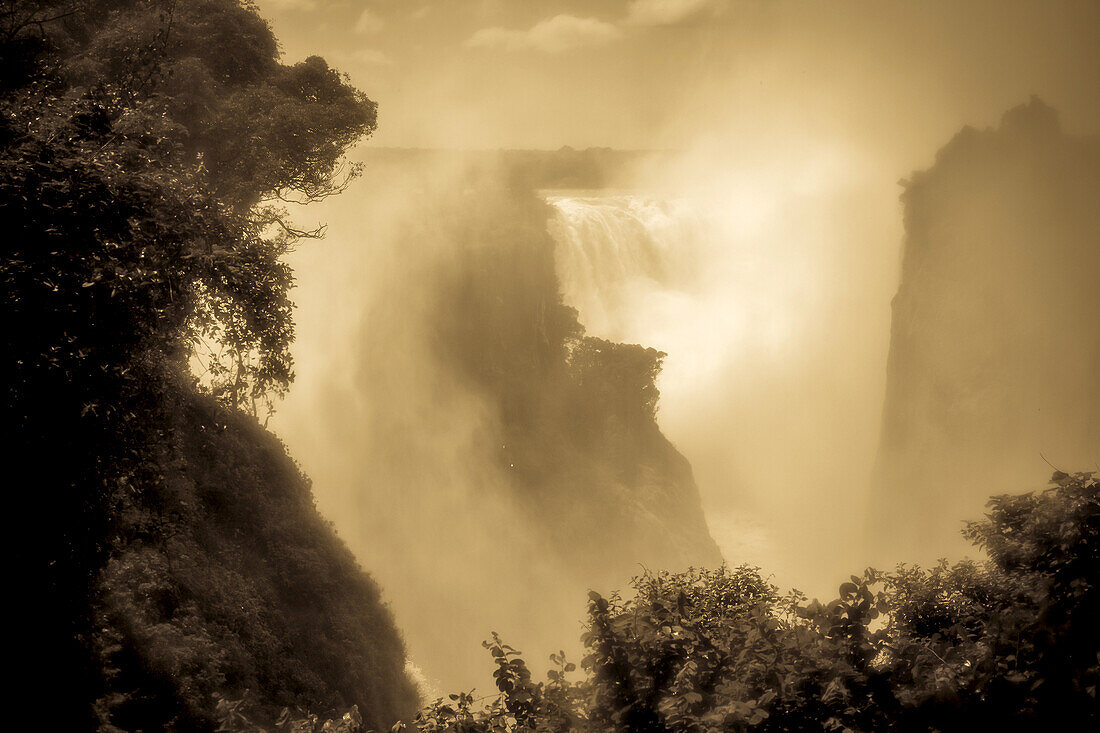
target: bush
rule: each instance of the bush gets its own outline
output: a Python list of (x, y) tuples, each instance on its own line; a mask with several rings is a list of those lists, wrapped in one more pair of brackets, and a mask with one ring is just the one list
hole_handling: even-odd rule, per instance
[(986, 562), (941, 563), (931, 569), (901, 566), (887, 574), (870, 569), (839, 586), (839, 597), (827, 604), (809, 602), (796, 591), (783, 595), (752, 567), (643, 575), (635, 580), (631, 599), (590, 593), (582, 677), (569, 680), (574, 667), (558, 654), (546, 681), (535, 683), (519, 653), (494, 638), (485, 644), (495, 659), (498, 694), (481, 707), (471, 693), (455, 694), (424, 709), (412, 724), (418, 731), (743, 731), (802, 731), (1094, 729), (1100, 718), (1096, 702), (1100, 645), (1096, 624), (1100, 514), (1100, 487), (1091, 473), (1056, 473), (1046, 491), (993, 498), (985, 521), (971, 523), (964, 533), (990, 556)]

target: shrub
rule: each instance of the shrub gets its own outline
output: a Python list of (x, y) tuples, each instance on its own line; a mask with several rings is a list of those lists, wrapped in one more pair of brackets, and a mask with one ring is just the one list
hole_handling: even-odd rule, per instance
[(1100, 516), (1100, 487), (1091, 473), (1058, 473), (1047, 491), (991, 498), (985, 520), (968, 524), (965, 534), (990, 555), (985, 562), (942, 563), (930, 568), (900, 566), (889, 574), (870, 569), (839, 586), (839, 597), (826, 604), (808, 601), (796, 591), (783, 595), (753, 567), (647, 574), (635, 579), (631, 598), (590, 593), (582, 679), (566, 679), (574, 667), (557, 654), (546, 682), (534, 682), (521, 656), (494, 636), (486, 645), (495, 659), (498, 693), (483, 704), (466, 692), (426, 707), (412, 724), (419, 731), (509, 731), (803, 731), (1091, 729), (1100, 721), (1096, 700), (1100, 645), (1096, 623)]

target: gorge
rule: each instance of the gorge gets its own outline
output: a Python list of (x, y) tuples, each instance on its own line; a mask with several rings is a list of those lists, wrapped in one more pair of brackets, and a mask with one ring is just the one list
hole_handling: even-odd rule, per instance
[(1100, 730), (1100, 148), (1100, 4), (1075, 0), (995, 0), (823, 3), (810, 0), (477, 0), (6, 0), (0, 10), (0, 282), (5, 377), (0, 409), (15, 541), (16, 682), (6, 726), (15, 730), (496, 733), (500, 732)]

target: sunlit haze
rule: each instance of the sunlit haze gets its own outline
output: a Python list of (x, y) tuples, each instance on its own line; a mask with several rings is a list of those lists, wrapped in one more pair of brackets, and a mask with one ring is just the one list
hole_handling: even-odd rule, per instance
[[(434, 199), (448, 198), (486, 173), (459, 155), (417, 178), (371, 156), (374, 147), (470, 151), (608, 148), (646, 152), (606, 190), (544, 189), (561, 292), (590, 336), (653, 347), (667, 353), (660, 379), (659, 426), (693, 468), (710, 532), (728, 563), (760, 565), (777, 583), (826, 597), (849, 572), (898, 558), (890, 547), (872, 546), (867, 536), (890, 350), (891, 300), (898, 289), (904, 231), (899, 181), (934, 164), (936, 152), (964, 126), (996, 127), (1004, 111), (1037, 96), (1058, 111), (1064, 132), (1089, 135), (1100, 131), (1100, 6), (1093, 2), (801, 2), (782, 0), (652, 0), (583, 2), (262, 0), (289, 61), (320, 52), (379, 104), (379, 129), (356, 153), (368, 172), (342, 196), (304, 214), (329, 225), (327, 239), (293, 254), (298, 312), (297, 383), (271, 424), (313, 478), (318, 502), (391, 598), (416, 657), (427, 629), (483, 619), (486, 629), (465, 632), (472, 648), (483, 632), (512, 623), (519, 638), (540, 639), (537, 619), (521, 630), (523, 600), (499, 589), (496, 608), (481, 605), (502, 572), (493, 559), (503, 546), (518, 557), (546, 556), (520, 523), (509, 521), (502, 480), (460, 447), (493, 419), (480, 399), (432, 365), (428, 312), (416, 305), (452, 256), (444, 234), (418, 239), (408, 233)], [(437, 602), (473, 606), (443, 621), (424, 605), (426, 577), (439, 578)], [(436, 520), (444, 547), (391, 541)], [(547, 618), (581, 610), (582, 595), (538, 601)], [(962, 545), (929, 542), (914, 560), (959, 555)], [(398, 419), (421, 447), (383, 447)], [(499, 522), (515, 536), (481, 545), (480, 522)], [(549, 560), (539, 579), (512, 586), (520, 596), (564, 572)], [(415, 422), (441, 399), (453, 415)], [(1046, 468), (1035, 448), (1033, 484)], [(448, 666), (448, 683), (464, 664)], [(386, 511), (409, 516), (407, 527)]]

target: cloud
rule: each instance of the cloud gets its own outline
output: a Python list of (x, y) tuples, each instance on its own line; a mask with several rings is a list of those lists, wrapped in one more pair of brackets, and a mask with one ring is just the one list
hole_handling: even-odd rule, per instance
[(385, 26), (385, 21), (370, 9), (368, 8), (363, 10), (355, 26), (355, 31), (361, 35), (374, 35), (380, 32)]
[(315, 0), (259, 0), (259, 4), (262, 10), (266, 11), (287, 12), (302, 12), (316, 10), (317, 4)]
[(713, 17), (725, 11), (728, 5), (728, 0), (632, 0), (629, 6), (626, 21), (630, 25), (653, 26), (676, 25), (699, 20), (705, 17)]
[(559, 53), (577, 48), (603, 45), (618, 39), (622, 32), (614, 25), (592, 18), (584, 18), (563, 14), (541, 21), (527, 31), (497, 27), (485, 28), (477, 31), (463, 44), (468, 48), (503, 49), (509, 51), (535, 50), (547, 53)]
[[(359, 48), (341, 56), (353, 63), (362, 65), (377, 66), (389, 66), (395, 63), (391, 57), (382, 51), (374, 48)], [(339, 59), (341, 55), (334, 54)]]

